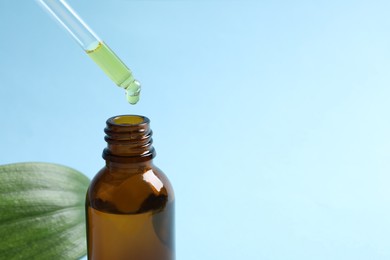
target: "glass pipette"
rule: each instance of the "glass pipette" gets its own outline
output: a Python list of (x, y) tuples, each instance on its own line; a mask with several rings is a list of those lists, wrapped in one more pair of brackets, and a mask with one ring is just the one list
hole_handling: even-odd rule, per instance
[(106, 75), (120, 87), (125, 88), (127, 100), (130, 104), (134, 104), (138, 103), (141, 87), (140, 83), (136, 80), (134, 78), (131, 71), (107, 45), (102, 41), (64, 0), (35, 0), (63, 26), (96, 64), (104, 71)]

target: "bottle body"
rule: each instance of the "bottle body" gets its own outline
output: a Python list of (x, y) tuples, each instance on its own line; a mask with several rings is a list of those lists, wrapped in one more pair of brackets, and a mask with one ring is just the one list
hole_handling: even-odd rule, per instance
[[(103, 155), (106, 160), (106, 166), (102, 168), (92, 181), (87, 193), (86, 206), (88, 259), (99, 260), (108, 260), (112, 259), (121, 260), (175, 260), (174, 245), (174, 194), (170, 183), (164, 173), (153, 164), (154, 150), (151, 146), (145, 150), (146, 145), (142, 143), (140, 150), (136, 151), (135, 143), (146, 138), (140, 138), (141, 135), (145, 136), (145, 131), (138, 135), (131, 131), (125, 131), (121, 133), (107, 131), (106, 139), (109, 144)], [(137, 124), (129, 126), (125, 124), (125, 128), (135, 127)]]

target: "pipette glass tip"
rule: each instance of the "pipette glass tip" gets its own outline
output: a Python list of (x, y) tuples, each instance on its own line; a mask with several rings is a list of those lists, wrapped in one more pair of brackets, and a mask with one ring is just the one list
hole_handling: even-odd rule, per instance
[(69, 5), (65, 0), (36, 0), (39, 4), (65, 28), (76, 41), (85, 51), (88, 55), (105, 73), (117, 85), (125, 89), (127, 99), (130, 104), (135, 104), (138, 102), (141, 88), (139, 82), (135, 80), (130, 70), (108, 46), (99, 38)]

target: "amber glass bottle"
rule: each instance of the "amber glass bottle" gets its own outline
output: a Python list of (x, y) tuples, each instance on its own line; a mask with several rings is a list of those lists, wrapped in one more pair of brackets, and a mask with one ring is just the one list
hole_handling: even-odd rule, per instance
[(150, 120), (144, 116), (125, 115), (111, 118), (107, 120), (107, 127), (105, 128), (107, 147), (103, 152), (103, 157), (106, 161), (106, 166), (101, 169), (91, 182), (86, 199), (86, 208), (88, 255), (89, 260), (175, 260), (174, 245), (174, 194), (169, 181), (162, 171), (155, 166), (152, 161), (155, 156), (155, 151), (152, 145), (152, 132), (149, 126)]

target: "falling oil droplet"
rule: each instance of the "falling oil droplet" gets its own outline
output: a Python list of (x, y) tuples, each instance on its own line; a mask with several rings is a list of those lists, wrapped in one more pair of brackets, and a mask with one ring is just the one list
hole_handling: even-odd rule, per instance
[(141, 84), (136, 80), (133, 81), (133, 82), (129, 84), (129, 85), (126, 89), (126, 97), (128, 102), (133, 105), (137, 103), (139, 101), (141, 88)]

